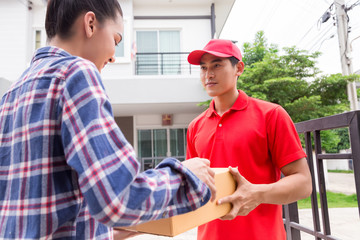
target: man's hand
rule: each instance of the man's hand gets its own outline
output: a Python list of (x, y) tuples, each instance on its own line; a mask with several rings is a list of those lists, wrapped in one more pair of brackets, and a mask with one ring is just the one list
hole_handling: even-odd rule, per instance
[(232, 203), (232, 208), (230, 212), (226, 215), (219, 219), (226, 220), (230, 220), (234, 219), (238, 215), (242, 216), (246, 216), (248, 214), (254, 209), (261, 203), (261, 195), (259, 191), (258, 185), (252, 184), (245, 179), (239, 172), (237, 168), (233, 168), (229, 167), (230, 172), (233, 176), (237, 184), (237, 188), (233, 194), (218, 200), (218, 204), (228, 203)]
[(231, 212), (220, 219), (229, 220), (234, 218), (238, 215), (242, 216), (246, 215), (262, 203), (271, 204), (280, 204), (278, 205), (287, 204), (307, 197), (311, 194), (312, 188), (311, 181), (311, 177), (307, 162), (305, 158), (301, 158), (288, 164), (281, 168), (284, 177), (274, 183), (264, 184), (253, 184), (249, 182), (242, 176), (240, 174), (236, 168), (229, 168), (233, 176), (237, 183), (237, 188), (234, 194), (219, 200), (218, 204), (227, 203), (231, 203), (233, 206)]
[(193, 158), (182, 162), (184, 166), (188, 168), (190, 170), (202, 181), (210, 188), (211, 192), (211, 201), (214, 201), (216, 198), (216, 194), (215, 181), (214, 176), (215, 178), (215, 172), (210, 167), (210, 161), (206, 159), (200, 158)]

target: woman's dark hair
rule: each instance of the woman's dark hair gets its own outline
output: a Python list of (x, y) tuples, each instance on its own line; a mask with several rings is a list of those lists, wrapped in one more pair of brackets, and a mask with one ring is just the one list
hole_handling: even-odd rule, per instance
[(83, 13), (90, 11), (94, 12), (98, 21), (102, 23), (107, 19), (116, 19), (118, 12), (123, 17), (123, 13), (118, 0), (49, 0), (48, 3), (45, 22), (45, 27), (48, 39), (52, 39), (55, 35), (59, 35), (61, 38), (65, 39), (70, 36), (71, 28), (78, 16)]

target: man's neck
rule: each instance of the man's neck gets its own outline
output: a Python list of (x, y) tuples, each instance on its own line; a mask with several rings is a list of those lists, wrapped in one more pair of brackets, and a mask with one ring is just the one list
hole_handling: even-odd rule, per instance
[(239, 95), (239, 94), (238, 90), (237, 90), (224, 95), (214, 97), (215, 107), (216, 112), (221, 116), (231, 108), (236, 101)]

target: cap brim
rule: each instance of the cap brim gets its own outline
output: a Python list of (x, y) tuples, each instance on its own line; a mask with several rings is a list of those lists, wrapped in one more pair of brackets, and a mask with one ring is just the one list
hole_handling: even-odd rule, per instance
[(232, 55), (221, 53), (213, 51), (199, 50), (194, 50), (196, 51), (192, 51), (188, 56), (188, 62), (191, 64), (196, 65), (200, 65), (200, 61), (202, 57), (205, 53), (208, 53), (218, 57), (231, 57)]

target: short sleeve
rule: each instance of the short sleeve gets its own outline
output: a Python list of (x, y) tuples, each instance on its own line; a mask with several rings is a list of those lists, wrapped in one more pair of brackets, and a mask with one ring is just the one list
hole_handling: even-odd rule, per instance
[(266, 119), (268, 138), (269, 148), (272, 160), (277, 167), (280, 168), (292, 162), (301, 158), (306, 157), (306, 155), (302, 147), (299, 136), (292, 120), (288, 114), (281, 106), (276, 106), (268, 115)]

